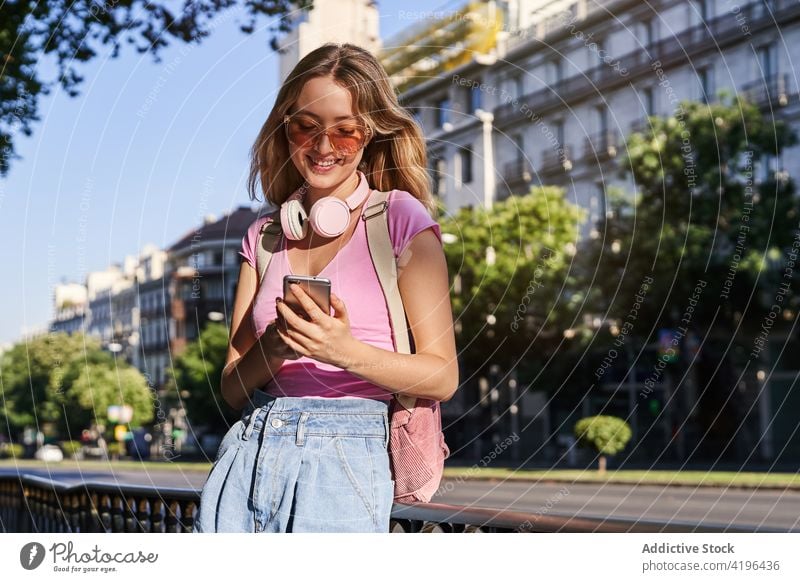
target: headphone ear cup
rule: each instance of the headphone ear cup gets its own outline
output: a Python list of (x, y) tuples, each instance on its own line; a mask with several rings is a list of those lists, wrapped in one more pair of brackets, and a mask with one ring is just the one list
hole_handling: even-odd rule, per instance
[(290, 199), (281, 206), (281, 224), (284, 235), (291, 240), (300, 240), (305, 238), (308, 230), (308, 218), (305, 210), (300, 200), (294, 199)]
[(341, 235), (347, 228), (350, 222), (350, 209), (346, 202), (334, 197), (326, 197), (317, 201), (311, 209), (310, 221), (313, 229), (319, 235), (326, 238), (332, 238)]

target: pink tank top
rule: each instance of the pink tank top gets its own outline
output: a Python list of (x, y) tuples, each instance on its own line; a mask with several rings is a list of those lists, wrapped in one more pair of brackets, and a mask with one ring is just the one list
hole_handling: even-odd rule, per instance
[[(352, 334), (356, 339), (388, 351), (394, 351), (391, 327), (386, 302), (367, 247), (366, 221), (359, 219), (358, 224), (349, 240), (318, 275), (331, 279), (331, 292), (341, 298), (347, 308)], [(275, 377), (263, 387), (267, 393), (276, 396), (342, 398), (354, 397), (390, 400), (393, 393), (340, 368), (302, 356), (296, 360), (285, 360)], [(432, 227), (441, 245), (441, 232), (438, 223), (433, 219), (424, 205), (410, 193), (402, 190), (393, 190), (389, 195), (388, 224), (395, 257), (400, 256), (417, 233)], [(292, 273), (287, 258), (285, 237), (281, 236), (278, 250), (274, 253), (254, 303), (252, 322), (256, 337), (260, 337), (269, 323), (276, 317), (275, 297), (283, 297), (283, 277), (288, 274), (305, 275), (309, 273)], [(269, 216), (265, 215), (252, 222), (243, 238), (240, 254), (255, 270), (258, 232)], [(362, 216), (368, 200), (359, 207)]]

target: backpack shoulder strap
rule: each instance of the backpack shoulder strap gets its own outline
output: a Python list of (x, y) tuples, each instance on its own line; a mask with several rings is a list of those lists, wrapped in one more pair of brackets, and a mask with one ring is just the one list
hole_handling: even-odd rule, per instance
[(272, 256), (277, 249), (282, 231), (280, 220), (280, 210), (276, 210), (272, 214), (260, 228), (259, 235), (256, 246), (257, 250), (257, 255), (256, 259), (258, 270), (258, 287), (262, 282), (267, 269), (271, 261)]
[[(362, 218), (366, 223), (368, 249), (386, 300), (396, 351), (400, 353), (411, 354), (410, 340), (411, 336), (399, 290), (397, 266), (388, 227), (388, 192), (382, 192), (374, 190), (370, 197)], [(405, 408), (410, 409), (416, 405), (417, 398), (413, 396), (407, 396), (395, 393), (395, 397)]]

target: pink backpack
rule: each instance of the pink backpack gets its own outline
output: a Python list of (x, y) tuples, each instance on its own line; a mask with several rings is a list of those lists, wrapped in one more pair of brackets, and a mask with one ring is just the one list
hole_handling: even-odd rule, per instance
[[(401, 503), (428, 502), (438, 488), (443, 474), (444, 461), (451, 454), (442, 433), (440, 403), (434, 400), (395, 394), (390, 403), (390, 431), (389, 452), (392, 477), (395, 483), (394, 500)], [(413, 337), (408, 326), (397, 281), (397, 267), (388, 227), (388, 193), (372, 190), (362, 217), (367, 226), (367, 238), (370, 254), (385, 296), (392, 329), (395, 351), (399, 353), (413, 353)], [(260, 284), (281, 236), (280, 213), (275, 211), (262, 226), (257, 244), (257, 261)]]

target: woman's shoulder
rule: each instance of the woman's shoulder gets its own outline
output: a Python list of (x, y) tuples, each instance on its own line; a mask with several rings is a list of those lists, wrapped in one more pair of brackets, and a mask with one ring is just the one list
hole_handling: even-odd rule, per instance
[(248, 263), (255, 268), (256, 262), (256, 246), (260, 230), (265, 223), (274, 221), (276, 210), (261, 213), (250, 223), (242, 240), (242, 247), (240, 254), (246, 259)]
[(403, 209), (412, 209), (421, 208), (427, 210), (422, 201), (411, 193), (401, 189), (393, 189), (388, 193), (388, 198), (390, 205), (393, 203)]
[(441, 240), (441, 235), (439, 226), (424, 203), (411, 193), (404, 190), (396, 189), (390, 192), (388, 198), (388, 217), (389, 229), (396, 256), (400, 256), (416, 234), (428, 228), (432, 228), (437, 237)]
[(390, 191), (387, 197), (388, 201), (389, 217), (390, 222), (400, 220), (409, 221), (433, 221), (435, 222), (427, 205), (421, 200), (411, 193), (407, 191), (399, 189), (395, 189)]
[(276, 215), (279, 210), (270, 210), (259, 212), (258, 216), (249, 224), (247, 231), (251, 238), (257, 235), (265, 223), (274, 221)]

